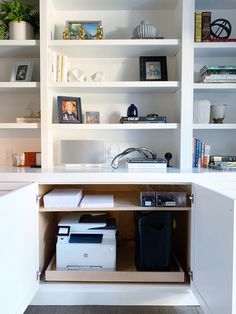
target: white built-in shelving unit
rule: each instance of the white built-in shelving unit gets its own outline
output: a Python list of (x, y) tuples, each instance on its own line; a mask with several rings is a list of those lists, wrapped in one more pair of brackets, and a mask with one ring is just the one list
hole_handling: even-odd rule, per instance
[[(39, 72), (40, 56), (40, 45), (39, 40), (0, 40), (0, 63), (1, 67), (0, 80), (0, 109), (1, 113), (0, 120), (0, 165), (4, 165), (7, 166), (12, 165), (12, 154), (16, 152), (33, 151), (41, 151), (40, 123), (16, 123), (16, 118), (24, 116), (28, 114), (27, 110), (27, 106), (31, 104), (38, 107), (40, 111), (40, 76)], [(23, 62), (26, 61), (33, 61), (33, 72), (32, 81), (28, 82), (10, 81), (10, 76), (16, 62)]]
[[(183, 152), (187, 147), (191, 150), (191, 135), (182, 133), (188, 122), (187, 113), (182, 111), (187, 103), (191, 101), (191, 72), (183, 74), (183, 68), (192, 66), (191, 57), (186, 57), (184, 51), (188, 50), (189, 42), (183, 26), (187, 23), (192, 34), (193, 30), (193, 19), (183, 12), (189, 11), (193, 12), (193, 5), (181, 0), (163, 1), (120, 1), (116, 3), (104, 0), (98, 4), (93, 0), (76, 2), (71, 0), (65, 4), (61, 1), (51, 0), (42, 4), (43, 20), (41, 42), (41, 63), (45, 71), (41, 71), (42, 109), (42, 155), (43, 167), (51, 167), (60, 165), (60, 139), (101, 139), (105, 141), (107, 151), (120, 152), (130, 146), (146, 146), (158, 152), (159, 157), (163, 157), (166, 151), (171, 151), (173, 155), (173, 162), (176, 167), (191, 166), (191, 154), (187, 155)], [(100, 111), (100, 125), (94, 125), (82, 124), (78, 125), (58, 124), (57, 96), (67, 96), (80, 97), (83, 116), (86, 111)], [(101, 20), (104, 28), (104, 40), (63, 40), (62, 35), (66, 21), (71, 20)], [(71, 69), (78, 68), (85, 72), (87, 78), (86, 82), (68, 82), (64, 83), (51, 81), (49, 73), (51, 67), (48, 55), (53, 52), (67, 56)], [(140, 81), (140, 71), (139, 56), (167, 56), (168, 81)], [(126, 116), (128, 105), (135, 103), (141, 116), (151, 113), (158, 113), (167, 117), (167, 124), (119, 124), (120, 116)], [(146, 19), (157, 26), (159, 35), (165, 38), (148, 40), (142, 39), (132, 39), (134, 29), (141, 21)], [(104, 72), (104, 80), (100, 82), (92, 82), (91, 75), (97, 71)], [(184, 94), (185, 89), (190, 92)], [(112, 132), (103, 132), (108, 129)], [(194, 47), (189, 47), (191, 52)]]
[[(225, 119), (222, 125), (209, 123), (211, 124), (201, 125), (197, 124), (193, 125), (193, 136), (198, 138), (211, 145), (211, 154), (236, 155), (235, 137), (236, 133), (235, 123), (236, 121), (236, 110), (235, 103), (236, 83), (199, 83), (200, 79), (199, 72), (200, 68), (205, 65), (236, 65), (236, 42), (202, 42), (200, 43), (194, 43), (194, 83), (193, 87), (195, 100), (204, 99), (209, 99), (212, 104), (227, 104)], [(212, 21), (218, 18), (224, 18), (230, 21), (232, 28), (231, 39), (236, 37), (235, 27), (236, 13), (236, 5), (235, 1), (207, 1), (197, 0), (195, 3), (195, 11), (212, 11)]]
[[(235, 136), (236, 109), (234, 102), (236, 87), (234, 83), (216, 84), (200, 84), (199, 69), (206, 64), (236, 64), (236, 42), (210, 42), (194, 43), (194, 10), (211, 10), (213, 19), (223, 17), (230, 20), (233, 27), (236, 13), (235, 1), (206, 1), (196, 0), (194, 4), (184, 0), (172, 0), (122, 1), (116, 2), (103, 0), (98, 3), (94, 0), (82, 1), (67, 1), (51, 0), (41, 3), (41, 40), (14, 41), (10, 40), (0, 40), (0, 63), (2, 70), (0, 74), (0, 106), (2, 114), (0, 121), (2, 135), (1, 141), (8, 146), (7, 151), (13, 152), (16, 139), (26, 138), (27, 131), (33, 147), (37, 146), (37, 152), (41, 146), (43, 167), (47, 168), (60, 165), (60, 139), (104, 139), (107, 151), (117, 153), (130, 146), (146, 146), (157, 152), (161, 158), (168, 150), (173, 154), (172, 165), (178, 168), (192, 168), (192, 136), (202, 138), (212, 146), (212, 153), (229, 154), (236, 154), (232, 140)], [(77, 125), (58, 123), (58, 113), (57, 96), (67, 96), (80, 97), (83, 117), (86, 111), (100, 111), (100, 125), (88, 125), (84, 123)], [(193, 125), (193, 99), (209, 99), (213, 103), (224, 103), (228, 105), (224, 125)], [(101, 20), (104, 28), (104, 40), (63, 40), (62, 35), (67, 20)], [(69, 82), (63, 83), (51, 81), (49, 73), (50, 65), (49, 55), (52, 51), (67, 56), (69, 61), (69, 69), (78, 68), (85, 72), (87, 78), (86, 82), (74, 83)], [(145, 82), (140, 80), (139, 56), (167, 56), (168, 81)], [(156, 113), (167, 116), (167, 123), (163, 125), (119, 125), (120, 116), (125, 116), (130, 103), (135, 103), (141, 115)], [(9, 81), (10, 73), (15, 60), (34, 60), (35, 72), (32, 82), (18, 83)], [(24, 113), (27, 104), (41, 101), (42, 127), (35, 125), (16, 125), (15, 119)], [(132, 39), (133, 30), (143, 20), (148, 20), (157, 27), (159, 35), (165, 39), (144, 40)], [(101, 71), (105, 74), (103, 82), (92, 82), (91, 75), (97, 71)], [(0, 164), (10, 164), (4, 161), (4, 149), (0, 155)], [(10, 137), (15, 139), (8, 140), (6, 129), (10, 130)], [(39, 57), (41, 61), (41, 75), (39, 80)], [(236, 37), (234, 26), (231, 37)], [(224, 145), (220, 144), (224, 138)], [(103, 132), (108, 129), (112, 132)]]

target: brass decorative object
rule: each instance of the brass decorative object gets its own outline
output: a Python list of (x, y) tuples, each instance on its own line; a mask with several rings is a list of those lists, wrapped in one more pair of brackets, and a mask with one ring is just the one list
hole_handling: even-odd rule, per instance
[(103, 39), (104, 35), (103, 29), (102, 25), (98, 25), (97, 30), (96, 39), (100, 40)]
[(69, 31), (68, 27), (65, 27), (63, 33), (63, 39), (66, 40), (70, 39), (69, 36)]
[(78, 28), (79, 32), (78, 30), (78, 35), (76, 39), (83, 40), (85, 39), (85, 32), (84, 27), (81, 23)]

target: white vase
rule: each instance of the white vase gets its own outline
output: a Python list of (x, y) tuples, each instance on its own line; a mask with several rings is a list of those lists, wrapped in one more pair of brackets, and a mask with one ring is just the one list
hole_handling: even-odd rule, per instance
[(16, 40), (22, 40), (33, 39), (33, 29), (32, 25), (27, 22), (23, 21), (17, 22), (19, 21), (13, 21), (9, 23), (9, 39)]
[(193, 123), (198, 124), (205, 124), (209, 123), (210, 119), (210, 115), (211, 103), (209, 100), (197, 100), (199, 101), (194, 101), (193, 112)]
[(134, 29), (133, 34), (133, 38), (138, 39), (152, 39), (157, 37), (157, 30), (156, 26), (152, 25), (149, 21), (141, 21), (140, 25), (139, 25)]

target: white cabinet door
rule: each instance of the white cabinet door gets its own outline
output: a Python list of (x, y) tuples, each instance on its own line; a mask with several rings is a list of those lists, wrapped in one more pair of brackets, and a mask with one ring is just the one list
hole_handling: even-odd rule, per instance
[[(32, 299), (38, 288), (39, 284), (36, 275), (39, 266), (38, 247), (38, 208), (36, 200), (37, 190), (37, 184), (32, 184), (9, 191), (3, 191), (5, 187), (1, 183), (0, 188), (0, 236), (1, 240), (0, 249), (0, 270), (1, 274), (0, 297), (0, 312), (6, 314), (22, 314)], [(8, 186), (7, 190), (11, 189)]]
[(235, 273), (235, 231), (235, 201), (234, 192), (231, 197), (227, 196), (202, 186), (193, 185), (194, 203), (192, 213), (192, 259), (193, 281), (193, 287), (205, 313), (222, 314), (236, 314), (235, 293), (235, 282), (236, 278)]

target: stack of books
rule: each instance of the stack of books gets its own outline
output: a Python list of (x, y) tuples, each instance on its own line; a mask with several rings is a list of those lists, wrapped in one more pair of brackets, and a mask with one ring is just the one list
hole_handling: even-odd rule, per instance
[(192, 166), (195, 168), (201, 167), (203, 168), (207, 168), (209, 167), (210, 155), (210, 149), (211, 149), (210, 145), (207, 144), (203, 142), (199, 139), (195, 138), (193, 138), (192, 145)]
[(236, 171), (236, 156), (222, 156), (212, 155), (214, 156), (210, 156), (209, 165), (212, 169), (218, 170), (229, 171)]
[(49, 54), (48, 58), (49, 60), (49, 77), (51, 82), (67, 82), (67, 77), (69, 65), (69, 61), (67, 56), (60, 54), (54, 51), (50, 51)]
[(195, 12), (195, 42), (201, 42), (210, 41), (211, 29), (211, 12), (207, 11), (208, 12)]
[(201, 81), (203, 83), (236, 83), (236, 66), (232, 65), (218, 66), (220, 65), (213, 65), (209, 66), (205, 65), (200, 69)]

